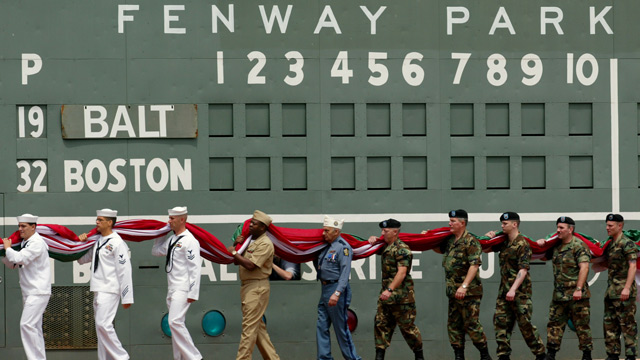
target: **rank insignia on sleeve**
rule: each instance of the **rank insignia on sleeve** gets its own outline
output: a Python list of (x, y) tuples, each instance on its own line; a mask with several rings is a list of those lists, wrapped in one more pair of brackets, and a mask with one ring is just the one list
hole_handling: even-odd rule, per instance
[(349, 250), (348, 248), (344, 248), (343, 251), (345, 256), (349, 256)]

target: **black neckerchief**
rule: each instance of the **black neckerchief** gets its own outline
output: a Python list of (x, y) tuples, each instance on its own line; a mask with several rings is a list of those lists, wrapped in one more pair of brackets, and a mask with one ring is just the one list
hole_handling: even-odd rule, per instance
[(112, 238), (107, 238), (105, 242), (102, 245), (96, 244), (98, 246), (95, 253), (94, 262), (94, 273), (97, 269), (99, 264), (99, 252), (111, 239)]
[(29, 240), (27, 239), (28, 240), (23, 240), (21, 243), (20, 249), (17, 250), (20, 251), (25, 248)]
[[(19, 252), (26, 247), (27, 244), (29, 240), (27, 239), (28, 240), (23, 240), (20, 247), (17, 251)], [(19, 265), (15, 263), (14, 264), (14, 268), (16, 265), (21, 268), (23, 267), (23, 265)]]
[(181, 238), (185, 236), (183, 235), (179, 235), (174, 242), (169, 241), (168, 250), (167, 250), (165, 267), (165, 271), (166, 273), (170, 273), (172, 271), (173, 267), (173, 261), (172, 254), (174, 250), (176, 245)]

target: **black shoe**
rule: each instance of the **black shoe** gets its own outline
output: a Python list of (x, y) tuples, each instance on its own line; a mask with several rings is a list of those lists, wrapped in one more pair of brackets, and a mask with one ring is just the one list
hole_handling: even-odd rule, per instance
[(498, 355), (498, 360), (511, 360), (510, 357), (510, 355), (500, 355), (499, 357)]
[(492, 358), (490, 356), (488, 348), (484, 348), (479, 350), (480, 352), (480, 360), (492, 360)]
[(545, 360), (555, 360), (556, 358), (556, 353), (557, 351), (552, 349), (548, 349), (547, 356), (546, 354)]
[(547, 355), (544, 353), (536, 355), (535, 360), (543, 360), (547, 359)]
[(619, 354), (613, 354), (607, 353), (607, 357), (606, 360), (619, 360)]
[(420, 350), (414, 351), (415, 356), (415, 360), (424, 360), (423, 350), (421, 348)]
[(584, 350), (583, 353), (582, 360), (592, 360), (591, 354), (591, 350)]
[(385, 349), (382, 349), (376, 348), (376, 355), (375, 360), (384, 360), (385, 353)]
[(454, 348), (454, 360), (465, 360), (464, 348)]

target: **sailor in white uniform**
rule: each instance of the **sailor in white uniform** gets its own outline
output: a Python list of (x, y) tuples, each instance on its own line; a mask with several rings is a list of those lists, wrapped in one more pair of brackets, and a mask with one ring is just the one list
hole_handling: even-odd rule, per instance
[(171, 335), (173, 351), (173, 359), (178, 360), (202, 359), (202, 355), (195, 346), (185, 324), (185, 317), (191, 303), (198, 300), (201, 274), (201, 267), (200, 246), (198, 240), (186, 229), (187, 207), (175, 207), (168, 210), (169, 218), (168, 224), (175, 234), (160, 239), (156, 239), (152, 251), (152, 255), (165, 257), (165, 270), (167, 274), (168, 288), (167, 300), (168, 314), (168, 323), (171, 330)]
[[(113, 323), (120, 299), (124, 309), (128, 309), (133, 303), (133, 289), (131, 263), (129, 257), (129, 248), (119, 235), (111, 230), (116, 223), (117, 211), (109, 209), (97, 210), (96, 226), (100, 236), (93, 246), (83, 257), (77, 261), (81, 264), (91, 262), (91, 274), (90, 289), (94, 294), (94, 309), (96, 330), (98, 341), (98, 360), (104, 360), (108, 359), (121, 360), (129, 359), (129, 355), (123, 347), (116, 334)], [(78, 237), (82, 241), (87, 241), (87, 234), (83, 234)]]
[(17, 217), (20, 237), (22, 238), (21, 248), (17, 251), (11, 248), (11, 240), (7, 238), (3, 239), (3, 243), (6, 253), (2, 260), (5, 265), (12, 269), (19, 267), (19, 279), (23, 300), (23, 310), (20, 321), (20, 327), (21, 337), (27, 359), (32, 360), (46, 359), (44, 338), (42, 329), (43, 315), (51, 295), (51, 272), (48, 252), (49, 248), (43, 239), (36, 231), (37, 216), (25, 214)]

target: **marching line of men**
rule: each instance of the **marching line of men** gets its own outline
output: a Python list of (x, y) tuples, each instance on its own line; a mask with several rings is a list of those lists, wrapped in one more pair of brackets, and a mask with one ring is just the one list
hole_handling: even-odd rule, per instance
[[(575, 325), (583, 360), (590, 360), (593, 347), (590, 325), (590, 293), (587, 281), (591, 254), (586, 244), (574, 236), (575, 220), (563, 215), (557, 219), (556, 224), (559, 241), (547, 251), (543, 259), (552, 261), (554, 280), (554, 285), (547, 328), (547, 352), (536, 328), (532, 323), (532, 291), (529, 270), (532, 252), (528, 243), (519, 231), (520, 219), (518, 213), (506, 212), (500, 216), (501, 229), (508, 239), (489, 250), (498, 252), (501, 278), (494, 316), (494, 327), (496, 339), (498, 360), (509, 360), (511, 353), (510, 339), (516, 321), (526, 343), (537, 360), (554, 360), (559, 350), (565, 327), (570, 319)], [(480, 353), (481, 360), (491, 359), (487, 350), (486, 337), (479, 321), (479, 308), (482, 295), (482, 287), (478, 274), (481, 251), (479, 240), (467, 232), (468, 215), (465, 210), (454, 210), (449, 212), (449, 225), (452, 235), (435, 251), (443, 254), (443, 266), (445, 270), (446, 293), (449, 298), (448, 325), (449, 340), (454, 351), (455, 360), (465, 360), (464, 345), (466, 332)], [(635, 281), (637, 249), (635, 244), (623, 234), (624, 218), (618, 214), (609, 214), (605, 217), (607, 234), (611, 242), (605, 249), (604, 260), (608, 269), (608, 278), (603, 322), (607, 360), (619, 359), (621, 353), (620, 336), (624, 338), (626, 360), (636, 360), (637, 336), (637, 326), (635, 318), (637, 289)], [(546, 239), (539, 239), (536, 244), (544, 246)], [(493, 230), (484, 235), (491, 237), (497, 235)]]
[[(532, 321), (531, 283), (529, 268), (532, 250), (519, 230), (520, 220), (518, 213), (506, 212), (500, 215), (501, 228), (507, 239), (490, 250), (499, 252), (500, 282), (494, 320), (498, 360), (508, 360), (511, 354), (510, 339), (516, 322), (522, 335), (537, 360), (555, 360), (568, 320), (574, 323), (583, 360), (590, 360), (593, 347), (590, 326), (590, 293), (587, 280), (591, 255), (585, 244), (574, 236), (575, 221), (563, 215), (555, 221), (559, 240), (543, 257), (553, 264), (554, 286), (547, 328), (547, 351)], [(479, 275), (482, 250), (478, 239), (467, 231), (468, 215), (464, 209), (448, 212), (451, 234), (435, 251), (442, 254), (448, 307), (448, 335), (456, 360), (464, 360), (465, 333), (469, 335), (482, 360), (490, 360), (486, 336), (479, 320), (482, 286)], [(94, 310), (99, 359), (130, 359), (118, 338), (113, 325), (119, 301), (126, 310), (133, 304), (132, 274), (128, 246), (113, 229), (117, 219), (117, 210), (103, 209), (97, 211), (96, 226), (99, 237), (78, 263), (92, 263), (90, 288), (94, 295)], [(381, 239), (385, 242), (380, 249), (382, 282), (374, 324), (376, 360), (383, 360), (396, 326), (415, 355), (416, 360), (424, 359), (421, 334), (415, 322), (417, 312), (413, 281), (410, 274), (412, 259), (411, 249), (399, 238), (401, 223), (394, 219), (380, 221), (381, 237), (372, 236), (367, 240), (373, 245)], [(240, 235), (228, 249), (240, 269), (242, 314), (242, 334), (236, 359), (250, 359), (256, 345), (264, 359), (279, 360), (262, 319), (268, 305), (270, 292), (269, 276), (273, 268), (274, 247), (266, 232), (273, 219), (256, 209), (249, 225), (250, 241), (246, 244)], [(164, 256), (168, 285), (167, 304), (174, 359), (202, 359), (185, 325), (185, 317), (191, 303), (198, 300), (201, 270), (199, 243), (186, 228), (187, 207), (168, 209), (171, 235), (155, 241), (152, 250), (153, 256)], [(317, 359), (331, 359), (330, 328), (332, 324), (344, 359), (359, 360), (347, 323), (347, 312), (351, 299), (349, 280), (353, 250), (340, 234), (345, 221), (325, 216), (322, 236), (327, 245), (314, 261), (318, 280), (322, 283), (317, 320)], [(618, 359), (622, 351), (619, 338), (623, 335), (626, 360), (635, 359), (637, 346), (636, 301), (636, 245), (623, 234), (624, 218), (618, 214), (610, 214), (605, 218), (607, 234), (612, 242), (605, 248), (604, 259), (609, 271), (605, 300), (604, 327), (607, 360)], [(23, 240), (18, 251), (11, 248), (11, 239), (3, 239), (5, 254), (1, 261), (11, 269), (18, 268), (23, 299), (23, 309), (20, 324), (22, 342), (27, 359), (46, 359), (42, 320), (51, 292), (48, 246), (36, 230), (38, 216), (26, 214), (17, 217), (19, 234)], [(88, 234), (81, 234), (78, 239), (87, 242)], [(539, 239), (536, 244), (544, 247), (546, 239)], [(494, 237), (496, 232), (490, 231), (485, 236)]]

